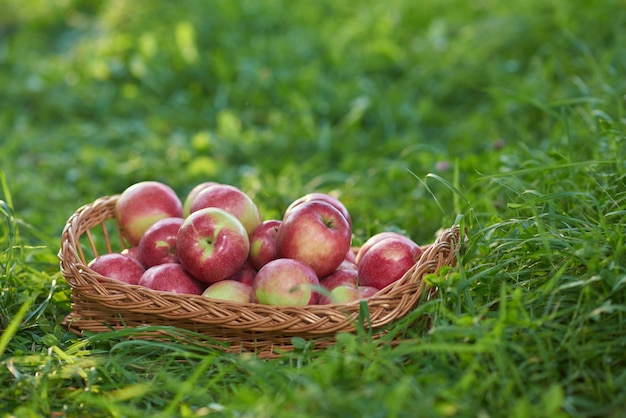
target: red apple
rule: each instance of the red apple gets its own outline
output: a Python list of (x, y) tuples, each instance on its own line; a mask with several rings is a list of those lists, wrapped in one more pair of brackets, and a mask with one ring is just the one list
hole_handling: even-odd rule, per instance
[(201, 189), (190, 204), (190, 214), (200, 209), (211, 207), (223, 209), (236, 217), (244, 226), (249, 235), (261, 224), (261, 217), (258, 208), (252, 199), (241, 190), (234, 186), (223, 184), (218, 184)]
[(347, 253), (344, 259), (341, 264), (337, 267), (337, 269), (346, 270), (355, 270), (357, 269), (355, 252), (350, 249)]
[(132, 246), (137, 245), (144, 232), (158, 220), (168, 217), (183, 217), (182, 204), (174, 190), (165, 184), (155, 181), (143, 181), (132, 185), (125, 189), (118, 198), (115, 209), (115, 217), (123, 235)]
[(214, 283), (208, 286), (203, 293), (203, 296), (215, 299), (237, 302), (248, 303), (250, 300), (251, 286), (242, 282), (238, 281), (225, 279)]
[(319, 277), (323, 277), (334, 271), (341, 264), (350, 248), (352, 235), (350, 225), (343, 215), (333, 206), (328, 203), (318, 200), (312, 200), (296, 206), (285, 215), (278, 230), (276, 243), (278, 256), (282, 258), (290, 258), (298, 260), (311, 266)]
[(156, 222), (147, 229), (140, 240), (138, 245), (139, 251), (139, 261), (147, 268), (160, 264), (171, 262), (179, 262), (176, 251), (178, 231), (183, 222), (183, 218), (173, 217), (164, 218)]
[(249, 262), (245, 262), (243, 266), (234, 274), (228, 277), (226, 280), (231, 280), (238, 281), (251, 286), (252, 283), (258, 271), (252, 267)]
[(133, 247), (126, 248), (121, 251), (120, 254), (127, 256), (141, 262), (139, 259), (139, 247), (137, 246), (131, 246)]
[(196, 294), (200, 296), (207, 286), (193, 277), (178, 263), (164, 263), (148, 268), (141, 277), (138, 284), (154, 290), (185, 294)]
[(197, 210), (191, 213), (184, 221), (179, 230), (177, 238), (177, 252), (179, 261), (189, 273), (199, 280), (206, 283), (212, 283), (229, 277), (236, 273), (246, 262), (249, 252), (249, 241), (247, 232), (241, 222), (233, 215), (220, 208), (211, 207)]
[(355, 265), (356, 265), (356, 252), (351, 248), (347, 253), (345, 257), (345, 260)]
[(361, 260), (358, 266), (358, 275), (359, 285), (366, 286), (371, 286), (381, 289), (401, 278), (415, 263), (421, 254), (421, 248), (414, 242), (405, 238), (399, 238), (387, 238), (377, 243), (368, 250)]
[(380, 241), (387, 238), (409, 238), (399, 233), (391, 231), (383, 231), (371, 236), (370, 238), (366, 240), (363, 244), (358, 250), (355, 257), (355, 264), (358, 265), (364, 254), (374, 245)]
[(367, 299), (372, 296), (376, 294), (379, 290), (379, 289), (372, 286), (358, 286), (358, 291), (359, 289), (361, 299)]
[[(320, 279), (320, 285), (328, 292), (320, 294), (319, 304), (327, 304), (335, 301), (335, 297), (331, 296), (335, 288), (345, 286), (357, 288), (358, 284), (358, 273), (356, 269), (345, 270), (339, 268), (332, 273)], [(337, 290), (337, 294), (341, 293), (343, 296), (336, 296), (337, 299), (336, 302), (347, 302), (344, 297), (351, 292), (350, 291), (342, 290)]]
[(351, 261), (345, 258), (337, 268), (339, 270), (356, 270), (357, 268), (356, 264)]
[(144, 267), (135, 259), (119, 253), (112, 253), (108, 254), (103, 254), (95, 258), (88, 263), (88, 267), (103, 276), (126, 283), (136, 285), (144, 272)]
[(314, 270), (306, 264), (294, 259), (280, 258), (271, 261), (264, 265), (258, 272), (252, 285), (251, 296), (251, 300), (262, 304), (278, 306), (302, 306), (316, 304), (319, 299), (319, 293), (315, 292), (315, 287), (319, 286), (319, 280)]
[(337, 198), (331, 195), (326, 193), (314, 192), (305, 195), (299, 198), (292, 202), (286, 210), (285, 214), (289, 212), (299, 205), (313, 200), (317, 200), (324, 201), (330, 204), (338, 210), (339, 210), (348, 222), (349, 225), (352, 226), (352, 221), (349, 212), (344, 204)]
[(348, 284), (342, 284), (335, 287), (330, 291), (328, 295), (321, 295), (319, 299), (319, 304), (342, 303), (346, 303), (356, 301), (361, 299), (361, 294), (357, 286)]
[(320, 279), (320, 285), (329, 290), (340, 285), (350, 285), (357, 286), (358, 282), (358, 273), (356, 269), (347, 270), (339, 269), (332, 273)]
[(278, 258), (276, 251), (276, 240), (278, 229), (281, 224), (281, 220), (266, 220), (257, 227), (250, 236), (250, 251), (248, 259), (250, 263), (255, 269), (259, 269), (268, 262)]
[(210, 186), (218, 184), (218, 182), (209, 181), (198, 184), (191, 189), (187, 195), (183, 203), (183, 217), (187, 217), (190, 213), (190, 209), (192, 201), (193, 201), (200, 191)]

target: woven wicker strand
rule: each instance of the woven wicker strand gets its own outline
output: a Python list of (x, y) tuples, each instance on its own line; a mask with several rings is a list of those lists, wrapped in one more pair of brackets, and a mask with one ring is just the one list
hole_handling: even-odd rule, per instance
[[(126, 328), (137, 328), (137, 337), (168, 337), (168, 332), (149, 332), (142, 334), (139, 327), (152, 325), (175, 327), (178, 333), (188, 330), (190, 334), (205, 336), (221, 349), (231, 352), (253, 352), (262, 357), (271, 357), (293, 349), (291, 343), (293, 336), (316, 340), (315, 348), (321, 348), (332, 344), (337, 333), (355, 331), (361, 307), (359, 302), (299, 307), (276, 306), (218, 301), (196, 295), (186, 295), (156, 291), (140, 286), (129, 285), (104, 277), (87, 267), (89, 260), (100, 254), (123, 249), (126, 245), (114, 220), (115, 206), (119, 195), (100, 198), (78, 209), (68, 220), (62, 234), (59, 255), (61, 272), (72, 289), (72, 311), (65, 320), (69, 329), (78, 334), (86, 332), (100, 332)], [(383, 289), (367, 301), (371, 328), (383, 333), (386, 326), (404, 316), (418, 305), (424, 291), (432, 293), (437, 289), (427, 288), (422, 279), (424, 275), (435, 272), (444, 266), (454, 266), (459, 242), (459, 227), (444, 230), (434, 243), (423, 246), (423, 252), (419, 260), (402, 278)], [(120, 244), (111, 239), (116, 233)]]

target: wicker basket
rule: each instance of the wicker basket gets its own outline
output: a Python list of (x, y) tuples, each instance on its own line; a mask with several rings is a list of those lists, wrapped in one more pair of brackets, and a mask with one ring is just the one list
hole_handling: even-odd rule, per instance
[[(59, 256), (61, 272), (72, 289), (72, 310), (65, 322), (69, 329), (78, 334), (85, 331), (94, 332), (128, 329), (133, 337), (146, 338), (179, 337), (187, 332), (189, 338), (204, 337), (202, 343), (211, 344), (225, 351), (241, 353), (249, 352), (265, 358), (281, 355), (294, 349), (294, 337), (315, 341), (314, 348), (319, 349), (334, 343), (336, 334), (342, 332), (355, 332), (362, 306), (360, 302), (301, 307), (275, 307), (258, 304), (217, 301), (201, 296), (156, 291), (140, 286), (130, 285), (106, 278), (87, 267), (87, 262), (98, 254), (120, 251), (126, 244), (114, 220), (115, 205), (119, 195), (100, 198), (80, 208), (69, 218), (62, 234)], [(425, 290), (432, 294), (436, 289), (426, 287), (422, 279), (425, 274), (436, 272), (441, 266), (454, 266), (460, 230), (456, 227), (445, 230), (434, 243), (424, 246), (421, 258), (401, 279), (383, 289), (367, 301), (369, 320), (367, 326), (375, 337), (383, 335), (387, 326), (412, 310), (419, 304)]]

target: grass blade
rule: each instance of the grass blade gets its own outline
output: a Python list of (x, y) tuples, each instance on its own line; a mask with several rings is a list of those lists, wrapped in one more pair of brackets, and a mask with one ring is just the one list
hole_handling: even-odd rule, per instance
[(22, 304), (17, 312), (0, 337), (0, 359), (4, 354), (8, 345), (11, 340), (17, 332), (20, 326), (30, 307), (34, 301), (37, 295), (33, 295)]

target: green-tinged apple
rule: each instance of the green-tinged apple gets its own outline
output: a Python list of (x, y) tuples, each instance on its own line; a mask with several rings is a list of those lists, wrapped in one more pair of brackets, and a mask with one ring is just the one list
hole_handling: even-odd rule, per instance
[(375, 234), (368, 238), (358, 250), (355, 256), (354, 264), (358, 265), (364, 254), (374, 245), (380, 241), (387, 238), (404, 238), (411, 239), (397, 232), (389, 231), (384, 231)]
[(341, 284), (336, 286), (331, 290), (328, 295), (321, 295), (319, 299), (319, 304), (343, 303), (347, 303), (357, 301), (361, 299), (361, 294), (357, 286), (348, 284)]
[(190, 274), (202, 282), (211, 283), (228, 278), (237, 272), (247, 260), (249, 252), (249, 240), (247, 232), (243, 225), (235, 216), (220, 208), (210, 207), (192, 212), (184, 221), (179, 230), (177, 238), (177, 252), (179, 261)]
[(192, 201), (193, 201), (200, 191), (210, 186), (216, 185), (220, 183), (210, 181), (206, 181), (208, 182), (203, 182), (198, 184), (191, 189), (187, 195), (183, 203), (183, 217), (187, 217), (190, 213), (190, 209)]
[(103, 276), (129, 284), (136, 285), (144, 272), (144, 267), (135, 259), (119, 253), (110, 253), (106, 254), (103, 254), (96, 257), (87, 264), (89, 268)]
[(289, 213), (292, 210), (299, 205), (313, 200), (317, 200), (324, 201), (330, 204), (334, 207), (341, 212), (348, 222), (351, 228), (352, 226), (352, 221), (351, 216), (345, 205), (337, 198), (329, 194), (325, 193), (317, 192), (313, 192), (305, 195), (297, 199), (290, 204), (286, 210), (285, 214)]
[(264, 265), (257, 273), (252, 285), (251, 294), (251, 300), (261, 304), (277, 306), (303, 306), (317, 304), (319, 298), (319, 294), (316, 290), (319, 286), (319, 280), (314, 270), (306, 264), (294, 259), (281, 258), (271, 261)]
[(405, 238), (399, 238), (395, 237), (381, 240), (370, 248), (360, 261), (358, 268), (358, 275), (359, 285), (366, 286), (371, 286), (381, 289), (401, 278), (416, 262), (419, 258), (422, 252), (420, 247), (414, 242)]
[[(354, 292), (344, 289), (338, 290), (335, 295), (333, 300), (331, 296), (335, 288), (345, 286), (356, 289), (358, 285), (358, 273), (356, 269), (344, 269), (338, 268), (336, 271), (320, 279), (320, 285), (328, 292), (321, 292), (319, 300), (319, 304), (325, 304), (337, 302), (345, 302), (349, 301), (345, 297)], [(340, 293), (343, 296), (339, 296)]]
[(268, 262), (278, 258), (276, 248), (276, 240), (278, 229), (281, 224), (281, 220), (266, 220), (261, 223), (253, 232), (249, 237), (250, 241), (250, 251), (248, 259), (251, 265), (257, 270), (259, 269)]
[(165, 263), (156, 265), (145, 270), (138, 283), (140, 285), (154, 290), (184, 294), (192, 294), (201, 295), (207, 286), (193, 277), (178, 263)]
[(211, 207), (223, 209), (236, 217), (244, 226), (249, 235), (261, 224), (262, 219), (258, 208), (254, 201), (245, 193), (235, 186), (224, 184), (216, 184), (200, 190), (190, 205), (190, 215), (198, 210)]
[(115, 217), (123, 235), (133, 247), (137, 245), (143, 234), (152, 224), (161, 219), (169, 217), (183, 217), (182, 204), (175, 191), (166, 184), (155, 181), (143, 181), (134, 184), (125, 189), (118, 198), (115, 209)]
[(174, 262), (178, 262), (178, 257), (176, 252), (178, 231), (183, 222), (183, 218), (173, 217), (161, 219), (153, 224), (145, 231), (138, 244), (139, 252), (139, 261), (147, 268), (160, 264)]
[(203, 296), (214, 299), (236, 302), (246, 303), (250, 302), (251, 286), (242, 282), (234, 280), (225, 279), (214, 283), (208, 286), (203, 293)]
[(326, 276), (320, 279), (320, 285), (328, 290), (332, 290), (335, 286), (346, 284), (356, 286), (358, 285), (358, 271), (355, 269), (337, 269), (337, 270)]
[(277, 233), (276, 245), (278, 257), (296, 259), (311, 266), (318, 276), (323, 277), (334, 271), (341, 264), (350, 248), (352, 235), (350, 225), (344, 216), (333, 206), (326, 202), (318, 200), (312, 200), (298, 205), (288, 212), (284, 217)]

